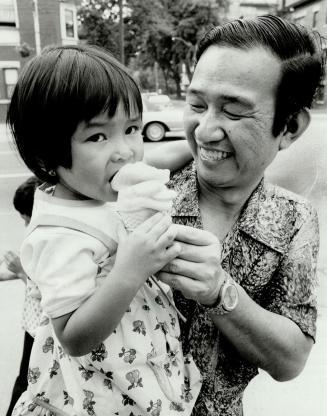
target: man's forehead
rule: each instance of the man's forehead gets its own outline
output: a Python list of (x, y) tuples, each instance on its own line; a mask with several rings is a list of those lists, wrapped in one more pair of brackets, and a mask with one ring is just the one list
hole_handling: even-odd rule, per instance
[(214, 94), (229, 101), (240, 102), (245, 105), (250, 105), (255, 95), (261, 92), (265, 94), (274, 92), (279, 83), (281, 71), (281, 63), (274, 55), (267, 50), (261, 47), (255, 47), (248, 49), (241, 49), (233, 47), (221, 46), (214, 45), (209, 47), (201, 56), (195, 69), (191, 83), (188, 90), (188, 95)]

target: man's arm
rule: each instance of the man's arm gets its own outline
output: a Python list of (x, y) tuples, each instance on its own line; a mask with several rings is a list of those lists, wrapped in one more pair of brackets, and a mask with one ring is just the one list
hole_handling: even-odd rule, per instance
[(156, 146), (152, 149), (146, 152), (144, 160), (146, 163), (157, 168), (162, 169), (168, 169), (173, 172), (183, 167), (184, 165), (192, 160), (192, 157), (189, 146), (186, 140), (180, 140), (178, 141), (174, 141)]
[[(288, 318), (279, 314), (266, 310), (254, 302), (247, 294), (241, 286), (237, 285), (239, 293), (239, 303), (235, 310), (223, 316), (212, 315), (213, 322), (245, 359), (268, 372), (272, 377), (279, 381), (284, 381), (294, 378), (302, 371), (313, 344), (312, 338), (304, 334), (298, 325)], [(166, 283), (182, 292), (185, 297), (197, 300), (201, 304), (208, 305), (213, 304), (217, 298), (220, 287), (224, 279), (220, 261), (219, 250), (216, 237), (205, 231), (193, 229), (189, 231), (188, 227), (178, 226), (177, 239), (181, 240), (182, 251), (178, 258), (174, 260), (159, 274), (159, 278)], [(198, 247), (194, 246), (197, 237), (203, 242)], [(207, 246), (203, 245), (207, 237)]]

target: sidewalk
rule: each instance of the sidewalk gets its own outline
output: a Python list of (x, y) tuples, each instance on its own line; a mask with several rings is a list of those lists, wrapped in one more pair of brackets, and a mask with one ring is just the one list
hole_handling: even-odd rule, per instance
[(317, 324), (317, 341), (312, 350), (303, 372), (296, 379), (286, 382), (281, 383), (274, 381), (265, 371), (260, 371), (259, 375), (253, 379), (245, 391), (244, 400), (244, 416), (322, 416), (327, 415), (327, 357), (326, 353), (327, 349), (327, 307), (320, 306)]

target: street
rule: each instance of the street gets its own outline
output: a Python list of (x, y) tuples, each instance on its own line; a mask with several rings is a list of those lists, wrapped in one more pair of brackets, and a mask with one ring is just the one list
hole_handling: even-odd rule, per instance
[[(292, 381), (278, 384), (263, 372), (252, 381), (245, 394), (245, 416), (322, 416), (327, 414), (327, 292), (327, 168), (327, 142), (326, 138), (327, 124), (327, 113), (314, 112), (311, 125), (302, 137), (288, 149), (280, 153), (267, 172), (267, 179), (305, 196), (312, 201), (318, 212), (320, 227), (321, 245), (318, 269), (320, 279), (318, 297), (319, 308), (317, 341), (313, 348), (305, 369), (299, 377)], [(22, 282), (5, 282), (0, 285), (0, 416), (4, 415), (9, 402), (12, 386), (18, 371), (21, 355), (23, 332), (20, 327), (24, 290)], [(23, 222), (12, 206), (12, 197), (17, 186), (30, 174), (16, 155), (5, 136), (4, 128), (0, 124), (0, 260), (4, 251), (10, 249), (18, 251), (24, 230)], [(146, 149), (153, 146), (160, 146), (160, 143), (146, 143)]]

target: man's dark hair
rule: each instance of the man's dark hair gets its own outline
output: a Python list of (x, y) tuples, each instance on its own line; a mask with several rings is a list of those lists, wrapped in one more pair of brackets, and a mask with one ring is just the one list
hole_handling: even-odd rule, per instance
[(31, 218), (33, 206), (34, 200), (34, 194), (37, 187), (41, 185), (42, 181), (34, 176), (32, 176), (25, 181), (16, 189), (13, 200), (13, 204), (15, 208), (21, 215), (25, 215)]
[(47, 46), (41, 54), (31, 59), (23, 68), (12, 96), (7, 115), (7, 121), (13, 134), (17, 148), (26, 165), (38, 177), (47, 182), (55, 184), (58, 177), (50, 175), (49, 171), (54, 170), (59, 166), (70, 168), (72, 163), (71, 152), (71, 138), (79, 123), (83, 121), (87, 122), (102, 112), (106, 112), (110, 118), (114, 116), (120, 103), (128, 116), (134, 111), (142, 116), (142, 99), (137, 85), (127, 71), (108, 51), (94, 46), (81, 45)]
[(217, 26), (209, 30), (200, 41), (196, 53), (196, 63), (207, 48), (212, 45), (226, 46), (242, 49), (248, 49), (258, 47), (262, 47), (268, 50), (281, 61), (281, 78), (277, 89), (273, 127), (273, 133), (276, 137), (293, 117), (302, 109), (311, 108), (315, 95), (324, 76), (325, 66), (325, 57), (322, 49), (321, 38), (317, 32), (310, 32), (303, 26), (292, 23), (276, 16), (267, 15), (254, 18), (237, 19), (221, 26)]

